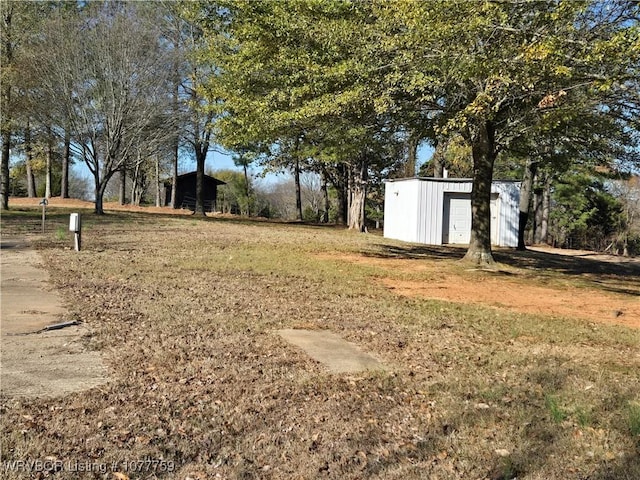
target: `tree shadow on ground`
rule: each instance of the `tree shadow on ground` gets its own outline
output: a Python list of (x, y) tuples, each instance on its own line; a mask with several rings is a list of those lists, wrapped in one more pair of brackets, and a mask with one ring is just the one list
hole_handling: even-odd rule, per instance
[[(615, 257), (610, 261), (602, 259), (596, 254), (568, 255), (530, 250), (520, 251), (512, 249), (496, 249), (493, 253), (495, 261), (500, 264), (520, 270), (521, 274), (498, 268), (494, 271), (487, 269), (487, 273), (504, 276), (523, 275), (542, 276), (557, 275), (587, 280), (599, 289), (615, 293), (635, 296), (640, 295), (640, 261), (616, 261)], [(411, 244), (401, 245), (377, 243), (374, 249), (362, 252), (362, 256), (375, 258), (436, 261), (457, 261), (464, 257), (465, 251), (464, 247), (448, 246), (416, 245)]]
[(623, 276), (632, 275), (640, 278), (640, 262), (631, 262), (627, 263), (603, 260), (593, 257), (597, 254), (569, 255), (564, 255), (553, 253), (530, 250), (521, 251), (511, 250), (499, 250), (493, 253), (496, 261), (518, 268), (528, 269), (551, 270), (561, 273), (572, 275), (590, 274)]
[(500, 263), (516, 268), (534, 273), (538, 275), (557, 274), (568, 277), (577, 277), (587, 280), (599, 289), (613, 293), (636, 296), (640, 295), (640, 262), (624, 262), (614, 259), (610, 261), (595, 257), (596, 254), (574, 255), (567, 255), (529, 250), (523, 251), (508, 251), (502, 250), (494, 252), (494, 258)]
[(362, 252), (362, 256), (385, 259), (427, 260), (448, 260), (453, 261), (462, 259), (465, 253), (465, 249), (449, 246), (421, 245), (393, 245), (378, 243), (375, 250)]

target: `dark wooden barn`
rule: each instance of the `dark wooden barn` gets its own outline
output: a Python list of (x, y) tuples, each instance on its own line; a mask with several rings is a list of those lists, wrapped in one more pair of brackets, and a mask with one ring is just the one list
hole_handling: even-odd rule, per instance
[[(176, 206), (179, 208), (187, 208), (195, 212), (196, 200), (196, 172), (191, 172), (177, 176)], [(205, 211), (214, 211), (216, 206), (217, 186), (227, 183), (205, 174), (204, 179), (204, 190), (203, 201)], [(172, 181), (170, 179), (164, 182), (165, 190), (165, 205), (170, 205), (171, 201), (172, 187)]]

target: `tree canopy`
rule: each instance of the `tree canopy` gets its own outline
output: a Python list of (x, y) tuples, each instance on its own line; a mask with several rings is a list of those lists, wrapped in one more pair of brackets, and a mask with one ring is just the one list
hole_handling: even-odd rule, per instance
[[(472, 236), (467, 258), (477, 262), (491, 262), (489, 204), (494, 165), (498, 154), (518, 149), (526, 139), (542, 139), (552, 146), (579, 141), (592, 151), (611, 150), (616, 142), (628, 149), (637, 140), (631, 133), (637, 131), (639, 36), (638, 24), (639, 6), (630, 2), (567, 1), (533, 2), (374, 0), (369, 2), (294, 0), (274, 2), (237, 0), (192, 5), (192, 14), (202, 26), (208, 47), (201, 57), (219, 67), (208, 93), (217, 98), (223, 115), (217, 126), (223, 143), (258, 141), (274, 144), (289, 138), (314, 139), (313, 148), (335, 153), (332, 159), (345, 163), (354, 174), (349, 182), (352, 194), (366, 185), (371, 156), (381, 145), (416, 133), (435, 144), (439, 137), (459, 137), (469, 146), (473, 161)], [(580, 130), (578, 141), (568, 133)]]

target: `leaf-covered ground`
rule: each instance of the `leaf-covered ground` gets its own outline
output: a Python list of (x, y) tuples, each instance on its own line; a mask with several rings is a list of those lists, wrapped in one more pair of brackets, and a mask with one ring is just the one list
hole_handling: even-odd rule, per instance
[[(640, 479), (640, 331), (632, 328), (567, 318), (399, 295), (389, 288), (390, 281), (433, 282), (447, 276), (512, 291), (514, 271), (534, 286), (590, 288), (605, 288), (633, 298), (637, 278), (632, 267), (590, 273), (587, 286), (582, 272), (550, 263), (543, 272), (535, 255), (511, 261), (509, 251), (499, 254), (509, 276), (469, 270), (458, 262), (460, 250), (419, 248), (334, 228), (114, 212), (102, 219), (86, 215), (82, 252), (74, 252), (54, 222), (64, 225), (65, 215), (53, 216), (51, 233), (36, 240), (52, 279), (69, 304), (69, 318), (83, 321), (92, 331), (84, 340), (89, 347), (101, 351), (112, 379), (101, 387), (68, 396), (43, 399), (1, 398), (2, 478), (223, 478), (306, 479), (316, 478), (553, 479)], [(333, 375), (273, 332), (278, 329), (295, 327), (328, 329), (375, 355), (390, 367), (388, 371), (355, 375)], [(20, 212), (3, 216), (3, 232), (27, 233), (38, 216)], [(345, 261), (355, 256), (415, 263), (410, 271), (370, 262)], [(47, 460), (46, 469), (18, 468), (7, 462)]]

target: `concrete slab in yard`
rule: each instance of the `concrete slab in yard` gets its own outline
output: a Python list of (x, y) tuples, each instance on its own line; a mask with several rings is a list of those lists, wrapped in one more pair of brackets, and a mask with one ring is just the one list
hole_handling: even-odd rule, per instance
[(276, 332), (290, 343), (301, 348), (311, 357), (327, 366), (329, 370), (335, 373), (349, 373), (367, 370), (385, 370), (385, 366), (372, 356), (362, 351), (355, 345), (346, 341), (339, 336), (328, 331), (295, 329), (287, 329)]
[(37, 333), (47, 326), (59, 323), (67, 312), (61, 297), (50, 285), (48, 274), (41, 266), (40, 256), (24, 240), (1, 237), (0, 245), (0, 393), (9, 396), (57, 396), (94, 387), (106, 382), (108, 373), (98, 352), (88, 351), (82, 337), (88, 330), (85, 326), (79, 325), (49, 332)]
[(36, 251), (16, 242), (10, 242), (2, 238), (1, 244), (2, 250), (0, 265), (1, 272), (0, 293), (0, 311), (1, 315), (0, 326), (3, 335), (34, 332), (52, 324), (58, 323), (66, 311), (58, 294), (50, 287), (48, 273), (40, 267), (41, 260)]

